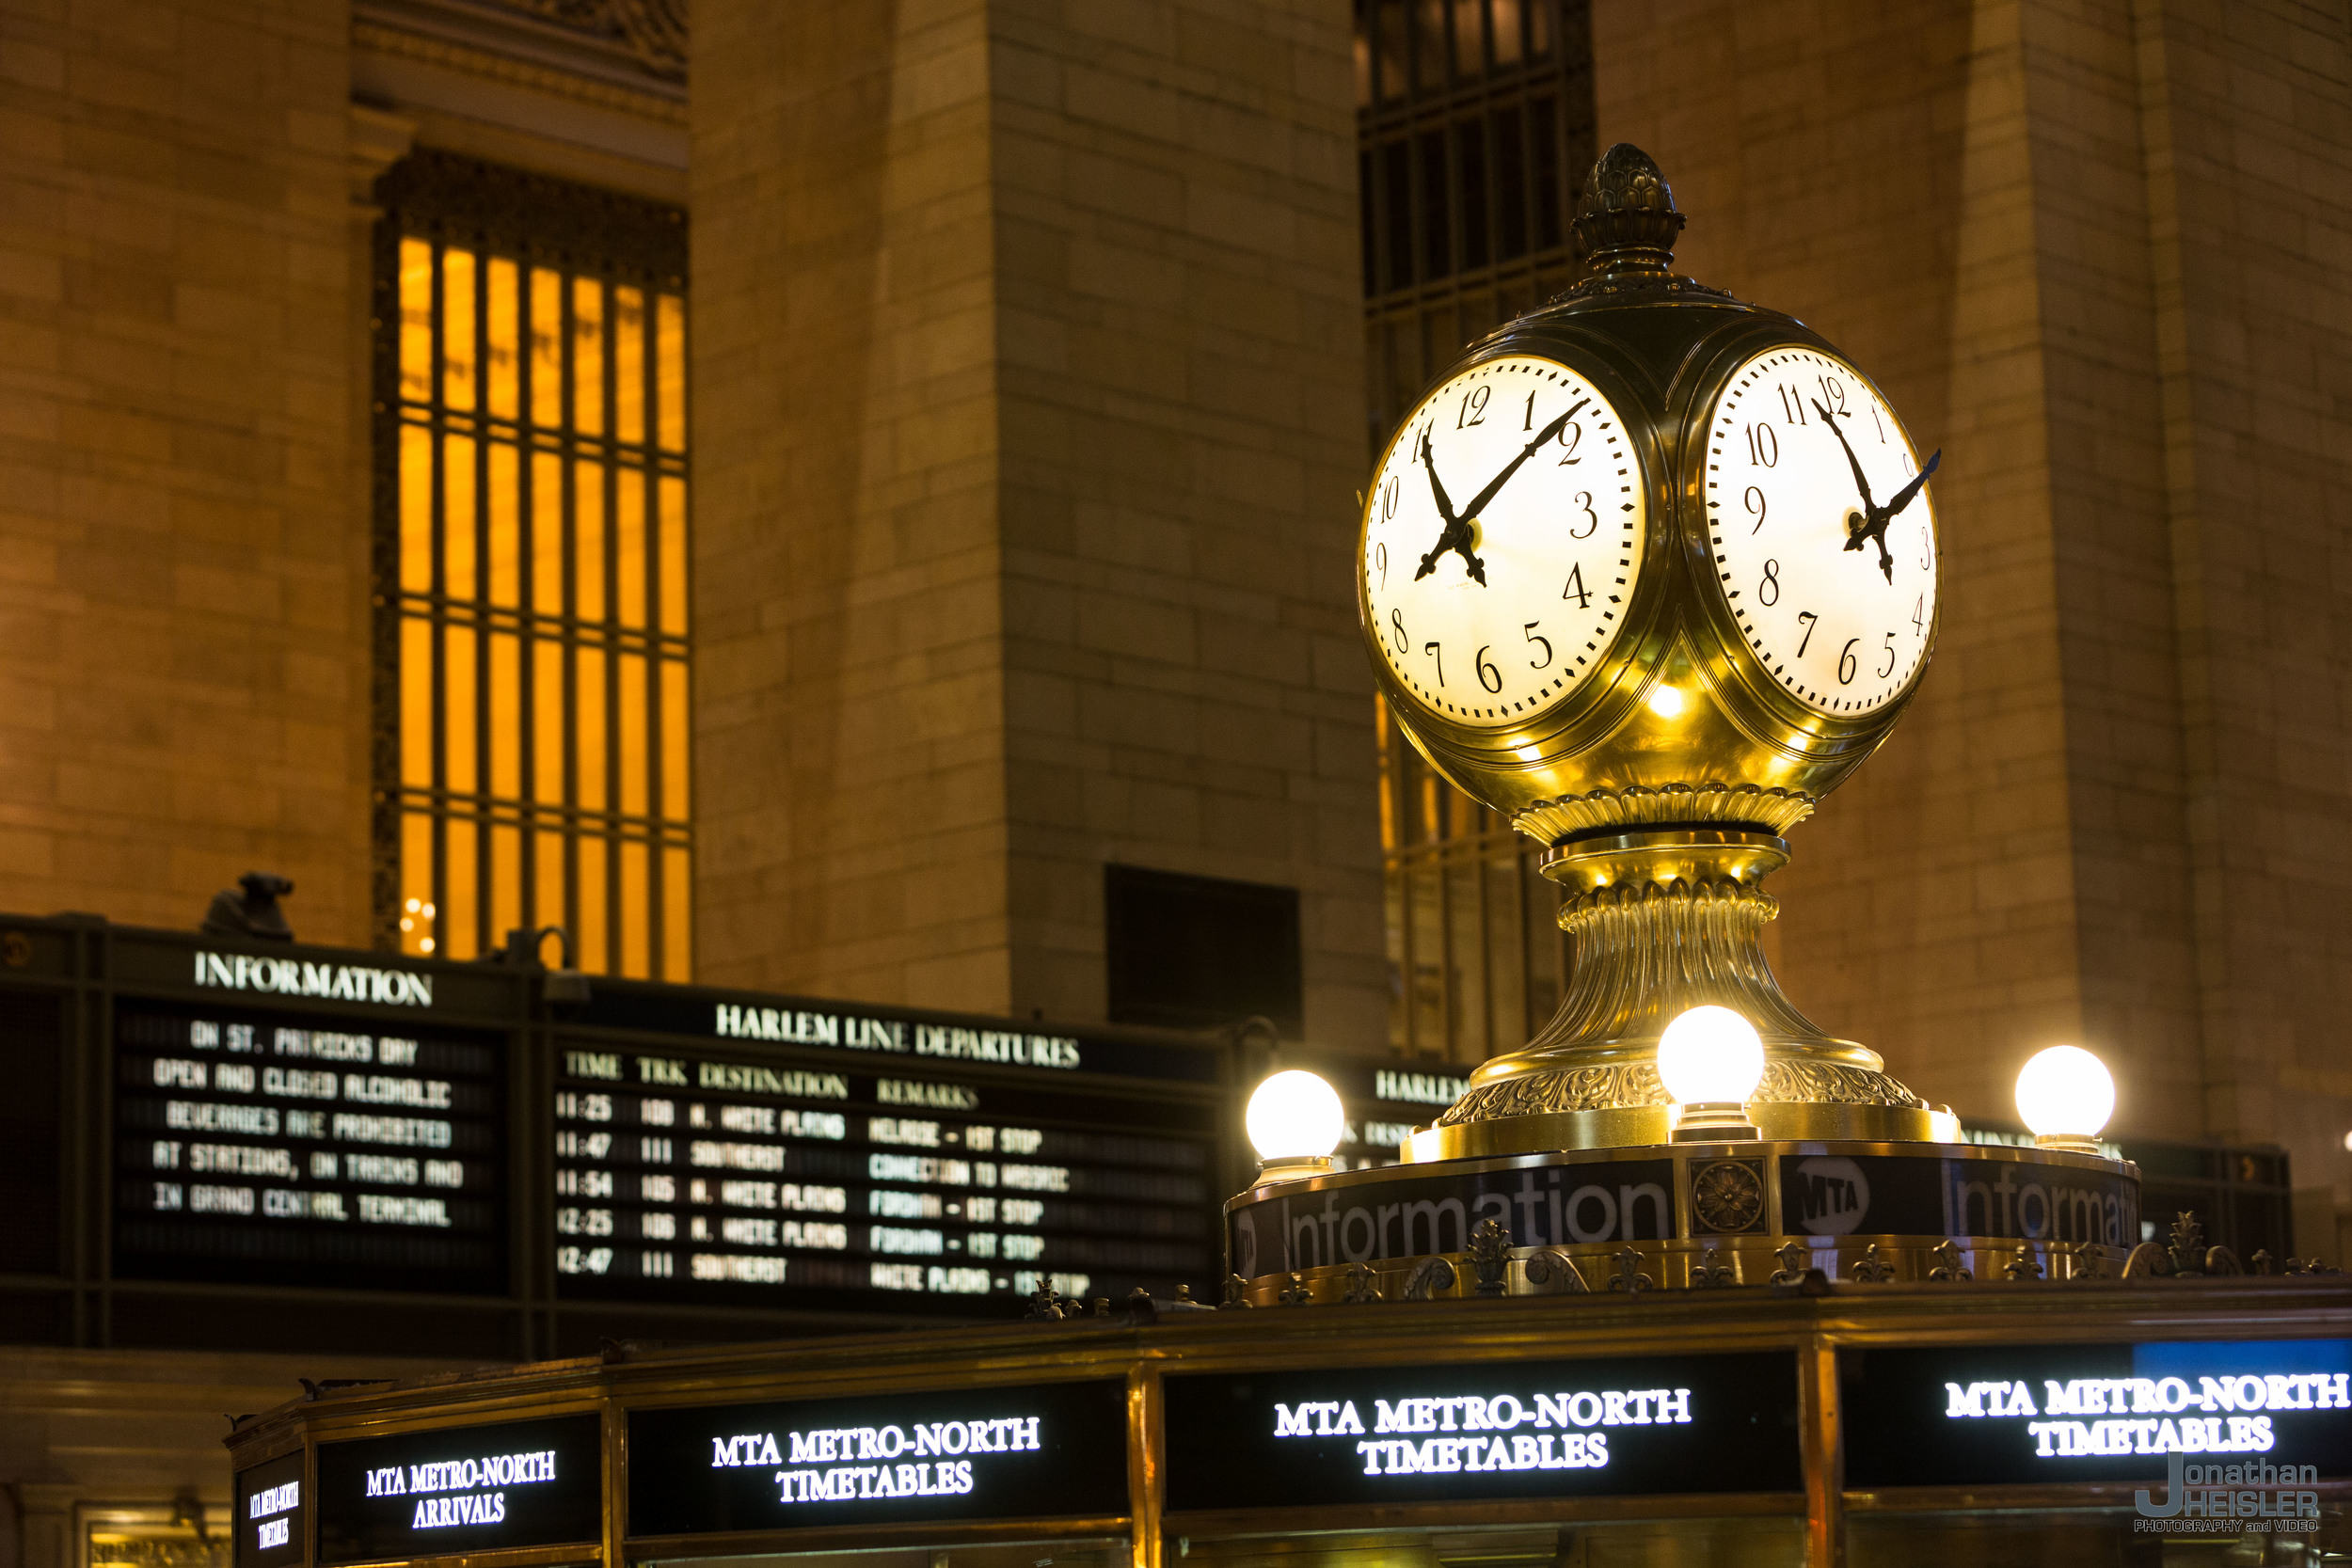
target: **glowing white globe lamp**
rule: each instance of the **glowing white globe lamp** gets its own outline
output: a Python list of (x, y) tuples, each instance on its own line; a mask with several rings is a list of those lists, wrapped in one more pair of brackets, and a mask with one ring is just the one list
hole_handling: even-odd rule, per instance
[(2057, 1045), (2039, 1052), (2022, 1069), (2016, 1082), (2015, 1100), (2019, 1115), (2034, 1133), (2039, 1147), (2091, 1154), (2099, 1153), (2097, 1136), (2112, 1116), (2115, 1101), (2114, 1080), (2103, 1062), (2092, 1053), (2074, 1045)]
[(1261, 1180), (1287, 1180), (1330, 1171), (1333, 1152), (1345, 1132), (1344, 1110), (1337, 1093), (1324, 1078), (1304, 1069), (1285, 1069), (1270, 1075), (1258, 1085), (1248, 1104), (1245, 1120), (1248, 1136), (1261, 1157)]
[(1677, 1105), (1677, 1120), (1672, 1135), (1675, 1141), (1754, 1140), (1760, 1135), (1747, 1117), (1745, 1107), (1760, 1083), (1766, 1064), (1758, 1031), (1740, 1014), (1724, 1006), (1707, 1005), (1687, 1009), (1670, 1022), (1661, 1037), (1656, 1063), (1661, 1079)]

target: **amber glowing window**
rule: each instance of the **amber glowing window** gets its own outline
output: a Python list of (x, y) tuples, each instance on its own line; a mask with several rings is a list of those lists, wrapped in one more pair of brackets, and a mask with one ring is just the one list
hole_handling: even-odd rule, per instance
[(379, 181), (376, 295), (376, 901), (379, 942), (406, 952), (466, 959), (503, 944), (509, 930), (564, 927), (579, 966), (592, 972), (679, 980), (691, 977), (691, 841), (689, 790), (684, 230), (676, 210), (442, 155), (420, 152)]

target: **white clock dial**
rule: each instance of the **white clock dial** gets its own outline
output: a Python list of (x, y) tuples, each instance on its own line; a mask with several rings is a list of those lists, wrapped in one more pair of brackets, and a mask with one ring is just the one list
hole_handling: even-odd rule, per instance
[(1625, 622), (1645, 536), (1646, 496), (1640, 468), (1617, 414), (1591, 382), (1546, 357), (1516, 356), (1485, 362), (1448, 380), (1416, 409), (1392, 439), (1367, 499), (1360, 560), (1366, 612), (1389, 669), (1426, 711), (1466, 727), (1513, 729), (1569, 692), (1597, 666)]
[(1867, 715), (1902, 695), (1921, 669), (1931, 644), (1937, 610), (1937, 544), (1931, 502), (1916, 454), (1894, 411), (1861, 375), (1831, 355), (1791, 346), (1759, 354), (1739, 368), (1719, 397), (1707, 430), (1706, 515), (1719, 585), (1749, 647), (1773, 679), (1816, 710), (1836, 716)]

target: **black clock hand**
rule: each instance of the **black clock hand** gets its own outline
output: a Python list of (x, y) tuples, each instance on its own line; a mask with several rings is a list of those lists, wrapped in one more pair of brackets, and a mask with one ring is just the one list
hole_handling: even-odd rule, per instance
[(1465, 511), (1464, 516), (1475, 519), (1522, 465), (1541, 447), (1556, 436), (1571, 418), (1590, 401), (1585, 398), (1559, 416), (1535, 436), (1509, 464), (1481, 491)]
[(1929, 460), (1913, 481), (1890, 501), (1884, 510), (1884, 515), (1890, 519), (1896, 515), (1903, 511), (1940, 464), (1940, 448)]
[[(1857, 457), (1842, 434), (1830, 411), (1817, 400), (1809, 400), (1838, 440), (1847, 456), (1864, 505), (1866, 518), (1874, 516), (1877, 510), (1866, 476)], [(1851, 541), (1864, 535), (1860, 532), (1851, 531), (1849, 548), (1856, 547)]]
[(1422, 560), (1415, 575), (1416, 581), (1434, 571), (1438, 561), (1450, 549), (1459, 550), (1470, 576), (1485, 586), (1483, 563), (1471, 550), (1468, 528), (1456, 515), (1435, 467), (1430, 446), (1428, 427), (1424, 427), (1421, 435), (1417, 454), (1428, 473), (1436, 503), (1445, 525), (1437, 543)]

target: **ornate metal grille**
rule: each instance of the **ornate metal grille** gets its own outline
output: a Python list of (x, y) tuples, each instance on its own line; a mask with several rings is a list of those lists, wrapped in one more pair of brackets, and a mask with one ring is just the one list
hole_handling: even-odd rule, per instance
[(379, 945), (462, 959), (494, 948), (509, 928), (563, 925), (584, 970), (681, 980), (691, 975), (684, 214), (674, 209), (437, 153), (419, 152), (383, 176), (375, 249), (375, 899)]
[[(1588, 0), (1356, 0), (1356, 50), (1366, 316), (1368, 438), (1375, 453), (1429, 380), (1470, 341), (1565, 288), (1579, 275), (1568, 227), (1580, 179), (1596, 156)], [(1393, 1047), (1467, 1063), (1520, 1046), (1557, 1006), (1567, 960), (1566, 938), (1557, 929), (1558, 890), (1536, 873), (1534, 846), (1430, 771), (1382, 705), (1377, 712)]]

